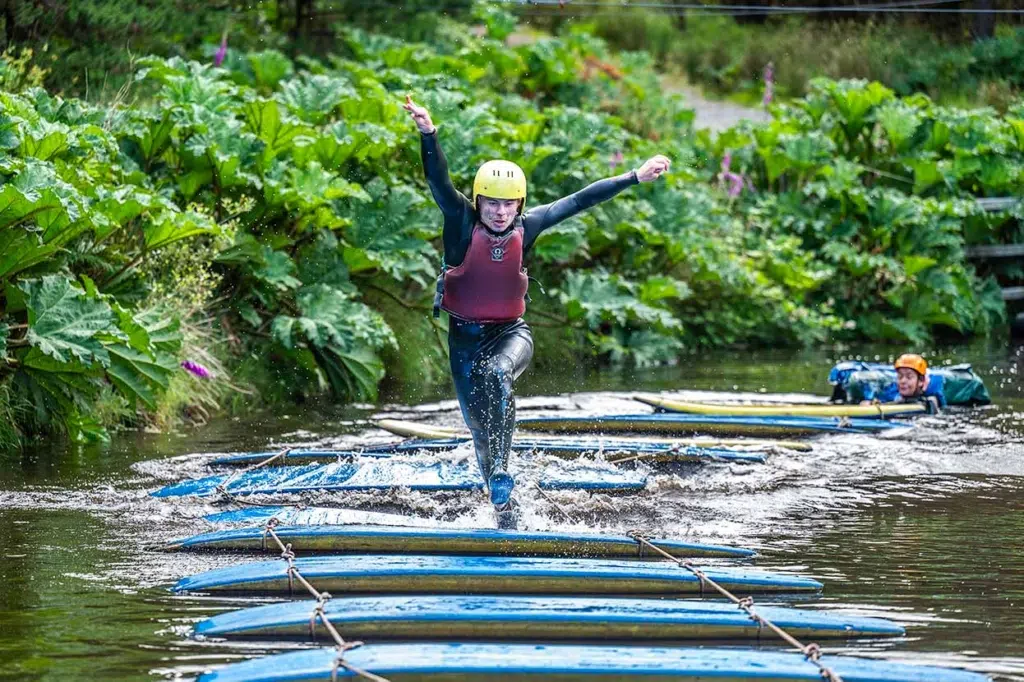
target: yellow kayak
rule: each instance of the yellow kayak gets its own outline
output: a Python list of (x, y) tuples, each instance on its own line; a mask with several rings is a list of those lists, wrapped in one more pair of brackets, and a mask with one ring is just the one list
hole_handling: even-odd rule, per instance
[(738, 404), (716, 404), (681, 401), (649, 395), (634, 395), (634, 399), (644, 403), (667, 411), (703, 415), (772, 416), (846, 417), (881, 418), (903, 417), (926, 413), (926, 407), (921, 404), (887, 404), (865, 405), (823, 404), (762, 404), (758, 405)]
[[(627, 438), (623, 437), (616, 440), (622, 441), (629, 440), (641, 445), (654, 443), (684, 446), (718, 448), (741, 447), (771, 448), (776, 447), (799, 451), (811, 451), (813, 446), (804, 442), (749, 439), (667, 438)], [(375, 422), (379, 428), (404, 437), (430, 439), (438, 439), (469, 438), (469, 432), (464, 429), (421, 424), (416, 422), (390, 419), (382, 419)], [(579, 438), (570, 438), (574, 442), (579, 442)]]

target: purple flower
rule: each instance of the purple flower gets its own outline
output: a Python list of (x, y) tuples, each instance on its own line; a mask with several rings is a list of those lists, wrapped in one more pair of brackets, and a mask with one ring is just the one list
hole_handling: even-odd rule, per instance
[(612, 156), (609, 164), (611, 169), (613, 170), (619, 165), (623, 163), (624, 157), (622, 151), (616, 151)]
[(219, 67), (222, 65), (227, 53), (227, 31), (226, 29), (222, 35), (222, 40), (219, 48), (214, 57), (214, 66)]
[(763, 75), (765, 86), (762, 103), (766, 107), (772, 103), (774, 94), (774, 72), (773, 63), (769, 62), (765, 67)]
[(741, 174), (731, 172), (725, 173), (725, 179), (728, 184), (728, 195), (732, 198), (736, 198), (741, 193), (745, 183), (744, 178)]
[(720, 177), (725, 174), (729, 172), (731, 165), (731, 150), (727, 149), (724, 154), (721, 164), (721, 173)]
[(727, 186), (727, 191), (730, 198), (735, 198), (739, 196), (746, 185), (752, 187), (742, 174), (731, 171), (731, 150), (725, 150), (721, 164), (721, 170), (718, 176), (720, 186)]
[(181, 363), (181, 367), (183, 368), (195, 376), (202, 379), (206, 379), (211, 377), (211, 372), (206, 367), (199, 363), (187, 360)]

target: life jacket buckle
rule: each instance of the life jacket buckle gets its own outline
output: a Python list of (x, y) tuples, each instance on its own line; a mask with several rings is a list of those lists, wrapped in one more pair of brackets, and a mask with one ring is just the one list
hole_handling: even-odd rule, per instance
[(441, 271), (438, 275), (436, 281), (435, 295), (433, 301), (433, 318), (437, 319), (440, 317), (441, 305), (443, 299), (444, 289), (444, 276), (447, 268), (443, 266)]

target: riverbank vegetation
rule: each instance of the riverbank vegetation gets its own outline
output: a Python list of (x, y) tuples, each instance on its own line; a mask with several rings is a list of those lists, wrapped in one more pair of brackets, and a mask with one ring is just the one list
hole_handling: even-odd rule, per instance
[(226, 406), (295, 401), (376, 399), (381, 383), (445, 380), (445, 323), (428, 315), (440, 252), (440, 219), (423, 182), (417, 134), (399, 104), (408, 92), (432, 110), (456, 186), (468, 190), (477, 165), (492, 157), (516, 158), (529, 175), (532, 203), (551, 201), (603, 176), (626, 171), (656, 152), (675, 160), (666, 181), (637, 188), (544, 234), (531, 256), (532, 298), (528, 318), (545, 345), (581, 362), (672, 363), (686, 350), (725, 345), (802, 345), (862, 338), (921, 343), (934, 334), (985, 335), (1006, 318), (996, 282), (979, 278), (964, 256), (964, 245), (1018, 239), (1020, 212), (985, 213), (974, 198), (1020, 194), (1024, 186), (1024, 102), (1005, 112), (940, 107), (921, 94), (903, 98), (876, 82), (814, 80), (806, 97), (774, 108), (770, 124), (733, 128), (714, 139), (692, 129), (692, 113), (679, 97), (664, 93), (650, 53), (612, 51), (602, 39), (578, 29), (508, 48), (516, 20), (492, 5), (480, 4), (470, 25), (439, 17), (429, 42), (413, 42), (339, 25), (331, 53), (290, 56), (277, 49), (250, 51), (212, 42), (198, 57), (138, 56), (126, 84), (110, 101), (91, 103), (39, 87), (49, 75), (8, 54), (0, 101), (0, 421), (10, 425), (0, 441), (63, 432), (75, 440), (103, 439), (110, 424), (166, 426), (184, 415), (197, 422)]
[[(855, 78), (881, 82), (902, 97), (922, 93), (943, 104), (992, 106), (1004, 112), (1024, 91), (1024, 25), (1000, 24), (990, 37), (969, 40), (965, 28), (953, 26), (943, 30), (894, 18), (811, 20), (804, 17), (774, 17), (759, 23), (743, 22), (726, 15), (712, 16), (668, 14), (647, 8), (610, 9), (570, 19), (574, 24), (588, 27), (618, 49), (648, 51), (662, 68), (682, 72), (688, 81), (710, 92), (758, 105), (765, 98), (766, 69), (770, 69), (773, 97), (787, 99), (806, 95), (814, 78), (844, 79)], [(568, 19), (541, 16), (540, 23), (557, 26)]]

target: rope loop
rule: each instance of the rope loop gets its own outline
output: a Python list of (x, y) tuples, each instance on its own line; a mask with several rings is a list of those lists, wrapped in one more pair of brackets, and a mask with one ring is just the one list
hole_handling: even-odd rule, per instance
[(647, 548), (644, 542), (650, 539), (646, 532), (641, 529), (634, 529), (627, 532), (627, 536), (637, 542), (638, 548), (638, 557), (643, 558), (647, 556)]
[(810, 643), (804, 647), (803, 653), (804, 653), (806, 659), (815, 662), (819, 662), (822, 652), (820, 646), (816, 643)]
[(280, 524), (280, 520), (276, 516), (272, 516), (266, 523), (261, 538), (261, 550), (267, 550), (267, 539), (268, 535), (272, 534), (274, 529)]
[(738, 607), (743, 610), (748, 610), (753, 607), (754, 603), (753, 597), (748, 596), (739, 600), (737, 604)]

